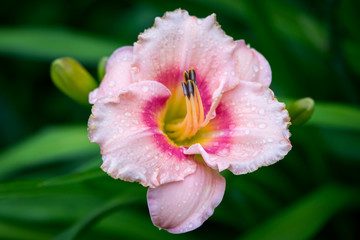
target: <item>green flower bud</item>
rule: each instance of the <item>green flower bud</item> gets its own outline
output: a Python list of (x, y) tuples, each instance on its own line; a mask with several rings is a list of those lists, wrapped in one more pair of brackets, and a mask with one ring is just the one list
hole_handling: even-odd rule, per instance
[(103, 81), (102, 80), (105, 75), (106, 71), (106, 66), (108, 59), (108, 57), (103, 57), (99, 60), (98, 65), (98, 77), (99, 81)]
[(90, 92), (95, 89), (98, 85), (94, 79), (88, 72), (80, 63), (75, 60), (71, 58), (59, 58), (52, 63), (50, 72), (51, 78), (53, 82), (61, 91), (74, 100), (79, 103), (84, 105), (88, 105), (88, 97)]
[(299, 125), (303, 124), (308, 121), (311, 117), (314, 111), (315, 104), (313, 99), (308, 97), (307, 98), (303, 98), (295, 101), (288, 106), (287, 109), (291, 118), (291, 121), (292, 125)]

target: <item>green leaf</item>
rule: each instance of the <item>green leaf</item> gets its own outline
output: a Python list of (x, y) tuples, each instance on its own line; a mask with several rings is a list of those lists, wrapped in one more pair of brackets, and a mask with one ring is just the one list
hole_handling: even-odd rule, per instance
[(76, 183), (85, 181), (91, 179), (100, 178), (98, 177), (103, 177), (106, 175), (100, 168), (100, 167), (95, 168), (97, 169), (93, 169), (85, 172), (70, 174), (69, 175), (51, 179), (49, 179), (41, 183), (39, 184), (43, 186), (63, 185)]
[(121, 42), (113, 41), (86, 34), (68, 30), (39, 28), (0, 28), (0, 53), (9, 55), (24, 56), (48, 60), (52, 60), (56, 58), (67, 56), (68, 57), (72, 57), (84, 63), (96, 65), (100, 58), (105, 55), (109, 55), (117, 48), (123, 45)]
[(308, 124), (312, 125), (316, 125), (322, 127), (327, 127), (344, 129), (360, 131), (360, 108), (358, 107), (344, 104), (336, 103), (316, 102), (316, 107), (313, 116), (308, 123)]
[(121, 207), (125, 207), (129, 205), (129, 204), (133, 204), (138, 202), (140, 198), (136, 196), (130, 196), (126, 195), (113, 199), (104, 205), (97, 209), (96, 209), (88, 215), (81, 220), (76, 223), (71, 227), (53, 239), (56, 240), (69, 240), (73, 239), (83, 231), (87, 228), (89, 227), (104, 216), (112, 211)]
[(334, 185), (328, 185), (317, 190), (298, 202), (282, 211), (277, 215), (269, 219), (262, 224), (247, 233), (239, 239), (244, 240), (262, 239), (263, 240), (273, 240), (290, 239), (294, 240), (311, 239), (333, 215), (344, 207), (355, 204), (359, 207), (360, 199), (360, 193), (358, 189), (353, 189), (342, 186)]
[(360, 57), (360, 46), (358, 42), (359, 41), (345, 40), (344, 41), (342, 45), (345, 55), (345, 57), (349, 65), (357, 76), (360, 76), (360, 72), (359, 63), (358, 61)]
[(13, 239), (34, 240), (40, 240), (44, 239), (45, 240), (50, 239), (51, 235), (46, 233), (43, 231), (41, 232), (32, 228), (26, 227), (20, 225), (14, 225), (4, 221), (0, 221), (0, 238), (3, 239)]
[(77, 156), (94, 154), (99, 151), (96, 144), (91, 144), (88, 139), (86, 126), (75, 126), (67, 126), (47, 127), (33, 136), (22, 142), (0, 153), (0, 178), (12, 173), (18, 171), (41, 164), (52, 162), (69, 157), (73, 158)]

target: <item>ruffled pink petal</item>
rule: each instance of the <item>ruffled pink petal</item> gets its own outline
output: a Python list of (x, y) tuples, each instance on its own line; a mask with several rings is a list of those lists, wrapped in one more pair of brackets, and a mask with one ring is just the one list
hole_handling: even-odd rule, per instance
[(123, 47), (118, 49), (112, 54), (107, 63), (106, 69), (106, 73), (100, 85), (100, 87), (91, 92), (89, 96), (89, 103), (94, 104), (97, 99), (107, 96), (117, 96), (120, 92), (123, 89), (132, 83), (131, 76), (131, 67), (133, 52), (133, 47), (126, 46), (128, 47)]
[(169, 183), (156, 188), (149, 189), (147, 194), (148, 202), (151, 218), (154, 224), (155, 225), (172, 233), (181, 233), (193, 230), (197, 228), (213, 214), (215, 207), (217, 207), (221, 201), (223, 197), (225, 189), (225, 179), (216, 171), (208, 167), (203, 163), (198, 163), (196, 172), (186, 177), (184, 181)]
[(193, 16), (189, 16), (188, 12), (183, 10), (177, 10), (173, 12), (167, 12), (163, 18), (156, 18), (154, 27), (147, 30), (139, 36), (139, 41), (134, 44), (134, 78), (137, 82), (146, 79), (159, 81), (165, 85), (171, 90), (179, 86), (183, 80), (183, 73), (191, 68), (195, 69), (199, 88), (204, 104), (205, 112), (209, 110), (214, 98), (223, 91), (225, 91), (233, 87), (237, 84), (239, 78), (235, 77), (236, 73), (236, 69), (235, 52), (237, 45), (232, 38), (228, 36), (222, 31), (213, 14), (203, 19), (199, 19)]
[(195, 171), (196, 165), (193, 156), (187, 156), (183, 154), (183, 149), (177, 147), (170, 143), (167, 138), (160, 129), (159, 122), (160, 114), (166, 104), (167, 99), (171, 96), (169, 91), (163, 84), (153, 81), (143, 81), (145, 82), (135, 83), (126, 88), (116, 97), (101, 98), (96, 101), (92, 109), (92, 114), (89, 120), (89, 137), (91, 142), (95, 142), (100, 145), (103, 161), (102, 169), (114, 178), (118, 178), (128, 181), (137, 181), (146, 186), (155, 187), (169, 182), (182, 180), (188, 175)]
[[(217, 110), (217, 117), (213, 120), (219, 128), (212, 133), (213, 138), (205, 147), (198, 144), (192, 145), (185, 152), (185, 154), (201, 154), (207, 164), (211, 167), (220, 171), (227, 169), (231, 170), (235, 174), (243, 174), (249, 172), (254, 171), (260, 167), (272, 164), (281, 159), (290, 151), (291, 145), (289, 140), (290, 134), (288, 130), (289, 122), (289, 116), (284, 104), (278, 102), (269, 88), (265, 87), (261, 83), (241, 81), (238, 86), (224, 94)], [(226, 136), (226, 142), (220, 141), (222, 136)]]
[(248, 81), (257, 82), (262, 84), (267, 87), (270, 87), (271, 79), (272, 75), (270, 66), (266, 59), (258, 52), (254, 49), (245, 44), (245, 40), (238, 40), (236, 42), (238, 46), (236, 53), (237, 71), (238, 76), (239, 75), (240, 79), (244, 81)]

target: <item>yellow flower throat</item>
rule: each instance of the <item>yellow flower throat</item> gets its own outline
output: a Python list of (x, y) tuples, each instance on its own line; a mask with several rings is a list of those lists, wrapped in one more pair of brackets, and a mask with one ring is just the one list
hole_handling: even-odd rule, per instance
[(165, 130), (169, 138), (176, 142), (181, 142), (194, 136), (202, 126), (204, 119), (204, 112), (203, 105), (200, 94), (198, 88), (196, 78), (196, 74), (194, 68), (184, 72), (184, 77), (185, 81), (181, 82), (183, 93), (185, 97), (186, 109), (186, 113), (185, 117), (181, 118), (176, 118), (169, 121), (165, 126)]

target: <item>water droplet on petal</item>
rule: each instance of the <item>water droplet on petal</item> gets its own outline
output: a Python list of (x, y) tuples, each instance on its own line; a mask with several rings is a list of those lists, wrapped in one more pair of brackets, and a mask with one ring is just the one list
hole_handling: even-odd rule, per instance
[(131, 113), (127, 112), (126, 111), (125, 116), (131, 116)]
[(198, 25), (202, 24), (202, 20), (201, 19), (197, 19), (197, 24), (200, 24)]
[(147, 92), (148, 91), (148, 87), (147, 86), (143, 86), (142, 89), (143, 92)]
[(254, 127), (254, 123), (252, 122), (248, 122), (247, 126), (250, 127)]
[(257, 126), (262, 129), (266, 128), (266, 124), (265, 123), (261, 123)]
[(260, 115), (264, 115), (265, 114), (265, 110), (264, 109), (260, 109), (259, 112)]
[(253, 65), (253, 68), (254, 72), (258, 72), (259, 70), (258, 66), (257, 65)]

